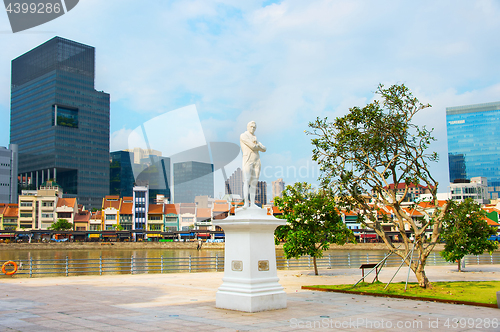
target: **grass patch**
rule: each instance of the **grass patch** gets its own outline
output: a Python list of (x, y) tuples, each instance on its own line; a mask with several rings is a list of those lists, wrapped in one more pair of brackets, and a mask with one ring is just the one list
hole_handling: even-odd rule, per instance
[(405, 283), (392, 283), (384, 290), (386, 284), (381, 282), (369, 283), (359, 283), (354, 289), (352, 284), (334, 285), (322, 285), (307, 287), (311, 289), (337, 291), (378, 294), (389, 296), (402, 296), (410, 298), (425, 298), (450, 301), (458, 301), (480, 303), (493, 305), (497, 305), (496, 292), (500, 290), (500, 281), (457, 281), (455, 282), (433, 282), (431, 289), (423, 289), (416, 283), (408, 283), (407, 291), (405, 292)]

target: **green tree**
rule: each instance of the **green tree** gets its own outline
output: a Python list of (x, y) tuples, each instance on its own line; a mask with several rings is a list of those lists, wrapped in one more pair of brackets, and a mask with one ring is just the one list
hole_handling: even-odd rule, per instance
[(486, 250), (490, 252), (498, 248), (498, 243), (487, 239), (492, 235), (496, 235), (497, 231), (495, 227), (489, 225), (485, 219), (486, 215), (485, 211), (481, 209), (480, 204), (476, 203), (470, 198), (469, 198), (458, 204), (454, 201), (450, 201), (448, 209), (443, 221), (441, 236), (441, 240), (445, 241), (445, 248), (440, 254), (446, 260), (450, 262), (457, 261), (458, 265), (458, 271), (461, 272), (461, 259), (466, 255), (482, 255)]
[[(437, 153), (427, 153), (428, 147), (434, 139), (431, 135), (432, 131), (413, 123), (414, 116), (420, 111), (431, 106), (419, 102), (405, 85), (392, 85), (389, 89), (380, 84), (375, 92), (379, 99), (361, 108), (353, 106), (345, 116), (336, 118), (333, 122), (318, 118), (309, 124), (311, 131), (307, 133), (313, 136), (313, 159), (319, 163), (321, 171), (320, 181), (323, 187), (331, 189), (335, 194), (341, 207), (357, 212), (359, 221), (366, 227), (373, 229), (384, 242), (390, 251), (405, 259), (407, 265), (410, 265), (409, 252), (415, 249), (419, 259), (412, 260), (411, 267), (421, 287), (427, 287), (431, 285), (425, 274), (425, 265), (428, 257), (439, 238), (442, 220), (448, 204), (439, 206), (436, 195), (438, 184), (431, 175), (428, 164), (438, 160)], [(428, 204), (431, 210), (415, 203), (407, 209), (403, 204), (411, 187), (419, 184), (429, 187), (433, 199)], [(386, 233), (389, 229), (398, 231), (403, 244), (397, 248)], [(425, 216), (419, 220), (412, 215), (416, 210)], [(426, 239), (426, 231), (432, 229), (431, 239)], [(406, 230), (412, 231), (413, 242), (406, 234)], [(397, 191), (402, 187), (402, 194)]]
[(48, 229), (58, 231), (72, 230), (73, 228), (73, 224), (69, 222), (65, 219), (58, 219), (56, 223), (55, 221), (50, 227), (49, 225)]
[(328, 249), (330, 243), (334, 243), (343, 244), (350, 240), (354, 239), (352, 231), (348, 229), (342, 221), (335, 207), (335, 203), (333, 198), (327, 190), (313, 190), (310, 184), (304, 183), (296, 183), (292, 186), (287, 186), (283, 192), (282, 197), (276, 197), (274, 203), (284, 213), (280, 217), (287, 220), (287, 225), (278, 227), (275, 233), (276, 244), (284, 240), (283, 250), (286, 258), (298, 258), (303, 255), (309, 255), (313, 258), (314, 270), (316, 276), (318, 274), (316, 258), (321, 258), (324, 250)]
[(123, 231), (124, 229), (122, 225), (118, 224), (112, 226), (116, 229), (115, 230), (119, 231)]

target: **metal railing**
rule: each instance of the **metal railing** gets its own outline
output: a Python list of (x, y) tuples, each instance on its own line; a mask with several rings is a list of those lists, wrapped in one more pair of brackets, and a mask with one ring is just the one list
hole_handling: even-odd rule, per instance
[[(43, 259), (37, 260), (31, 259), (15, 261), (18, 266), (18, 270), (13, 277), (65, 276), (96, 274), (100, 275), (107, 274), (130, 274), (153, 273), (206, 272), (213, 271), (218, 272), (224, 270), (224, 256), (217, 256), (199, 257), (169, 257), (143, 258), (132, 256), (128, 258), (105, 258), (101, 257), (93, 259), (71, 259), (67, 256), (63, 259)], [(317, 259), (318, 269), (353, 268), (359, 268), (361, 264), (376, 263), (384, 258), (384, 254), (359, 254), (344, 253), (340, 254), (329, 254)], [(287, 259), (279, 255), (276, 259), (277, 268), (281, 270), (304, 269), (313, 269), (313, 259), (309, 256), (304, 256), (298, 259)], [(487, 254), (476, 256), (468, 256), (464, 257), (466, 266), (473, 265), (500, 264), (500, 252), (496, 252), (491, 255)], [(453, 265), (457, 264), (447, 262), (437, 253), (432, 253), (428, 258), (426, 266), (447, 265)], [(398, 256), (392, 256), (385, 261), (384, 266), (398, 266), (402, 261)], [(413, 259), (418, 259), (415, 254)], [(0, 274), (4, 277), (12, 277)]]

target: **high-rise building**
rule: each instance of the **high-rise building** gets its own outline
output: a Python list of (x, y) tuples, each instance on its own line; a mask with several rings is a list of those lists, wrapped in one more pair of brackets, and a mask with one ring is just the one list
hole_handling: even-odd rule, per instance
[(15, 144), (10, 144), (9, 148), (0, 147), (0, 203), (18, 203), (18, 146)]
[(174, 191), (174, 203), (195, 203), (195, 196), (205, 196), (214, 197), (214, 180), (213, 173), (214, 169), (213, 164), (190, 161), (177, 163), (173, 163)]
[(152, 149), (144, 149), (136, 147), (132, 149), (126, 149), (125, 151), (132, 153), (133, 153), (133, 163), (137, 164), (141, 164), (141, 160), (148, 158), (151, 156), (156, 156), (161, 157), (162, 155), (163, 154), (159, 151)]
[(234, 195), (239, 195), (242, 200), (243, 198), (243, 174), (241, 169), (237, 167), (237, 169), (225, 182), (225, 194)]
[(486, 177), (488, 184), (488, 190), (491, 199), (497, 199), (500, 192), (500, 102), (489, 103), (445, 108), (446, 112), (448, 143), (448, 153), (450, 182), (454, 183), (456, 179), (470, 179), (473, 177)]
[(267, 183), (264, 181), (258, 181), (258, 183), (256, 193), (256, 199), (255, 197), (256, 205), (257, 205), (261, 207), (267, 204)]
[(46, 180), (53, 179), (61, 186), (65, 197), (78, 197), (78, 202), (89, 208), (100, 208), (102, 199), (109, 191), (109, 142), (110, 98), (109, 94), (94, 90), (95, 72), (95, 51), (94, 47), (57, 37), (12, 60), (11, 91), (11, 123), (10, 142), (19, 146), (19, 174), (24, 178), (28, 179), (37, 187)]
[(110, 167), (110, 195), (117, 195), (121, 197), (129, 196), (133, 196), (134, 179), (134, 175), (132, 167), (131, 159), (133, 158), (133, 153), (125, 151), (116, 151), (110, 153), (111, 160)]
[[(153, 155), (149, 155), (146, 161), (143, 158), (141, 164), (134, 164), (135, 183), (142, 186), (147, 185), (149, 188), (149, 203), (154, 205), (157, 195), (162, 195), (164, 200), (171, 201), (170, 182), (171, 177), (170, 172), (171, 168), (170, 167), (171, 162), (170, 158)], [(139, 167), (140, 171), (137, 171)]]
[(459, 201), (463, 201), (468, 198), (475, 200), (478, 204), (487, 204), (490, 202), (487, 187), (487, 179), (483, 177), (474, 177), (469, 180), (467, 179), (457, 179), (454, 183), (450, 183), (450, 189), (451, 195), (453, 200)]
[(275, 197), (282, 197), (282, 193), (284, 189), (285, 185), (285, 183), (282, 178), (280, 178), (275, 181), (272, 182), (272, 199), (274, 200)]
[[(149, 191), (147, 185), (145, 186), (134, 186), (133, 191), (133, 196), (132, 219), (132, 230), (142, 230), (146, 231), (146, 225), (148, 213), (149, 203)], [(144, 238), (145, 233), (135, 232), (134, 237), (135, 240)]]

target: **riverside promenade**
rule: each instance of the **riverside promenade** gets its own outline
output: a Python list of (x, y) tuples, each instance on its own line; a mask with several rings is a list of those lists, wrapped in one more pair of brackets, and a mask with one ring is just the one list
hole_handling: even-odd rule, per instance
[[(491, 323), (500, 320), (500, 309), (450, 304), (302, 290), (302, 285), (354, 283), (360, 278), (360, 269), (320, 270), (320, 276), (314, 276), (311, 271), (278, 271), (280, 283), (286, 288), (288, 307), (280, 310), (250, 313), (215, 308), (215, 294), (222, 282), (223, 272), (92, 276), (0, 279), (0, 331), (206, 331), (303, 331), (307, 330), (364, 331), (488, 331), (500, 331), (500, 326)], [(458, 273), (454, 265), (427, 267), (426, 271), (431, 281), (484, 280), (498, 280), (500, 276), (500, 265), (468, 266), (466, 272)], [(394, 273), (395, 268), (383, 268), (379, 280), (387, 282)], [(407, 270), (401, 270), (394, 281), (405, 281)], [(416, 281), (411, 274), (410, 281)]]

